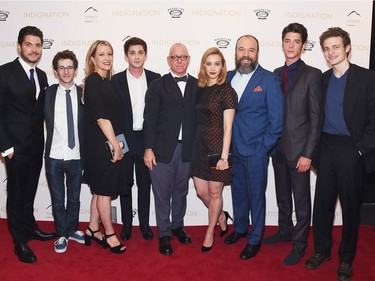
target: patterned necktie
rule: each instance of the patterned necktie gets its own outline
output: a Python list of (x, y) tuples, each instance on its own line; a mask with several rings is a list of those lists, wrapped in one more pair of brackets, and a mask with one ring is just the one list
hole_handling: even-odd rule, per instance
[(68, 146), (71, 150), (72, 149), (75, 147), (75, 143), (74, 128), (73, 120), (72, 103), (70, 94), (71, 90), (65, 90), (66, 92), (66, 107), (67, 119), (68, 137)]
[(29, 78), (31, 82), (35, 89), (36, 89), (36, 84), (34, 76), (34, 72), (35, 70), (34, 69), (30, 69), (30, 77)]
[(187, 79), (188, 81), (187, 75), (185, 75), (181, 77), (174, 77), (175, 82), (177, 83), (182, 81), (183, 82), (187, 82)]
[(289, 66), (286, 66), (282, 77), (282, 88), (284, 96), (286, 95), (286, 90), (288, 75), (289, 70)]

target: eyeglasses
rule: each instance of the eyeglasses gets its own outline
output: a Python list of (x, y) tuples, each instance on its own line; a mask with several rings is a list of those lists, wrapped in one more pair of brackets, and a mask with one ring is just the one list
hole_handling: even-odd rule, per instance
[(178, 61), (178, 59), (181, 59), (181, 61), (185, 61), (191, 56), (186, 55), (182, 55), (180, 56), (170, 56), (170, 59), (173, 61)]
[(67, 70), (70, 71), (76, 68), (73, 67), (75, 66), (68, 66), (66, 67), (62, 66), (58, 66), (58, 70), (63, 72), (63, 71)]

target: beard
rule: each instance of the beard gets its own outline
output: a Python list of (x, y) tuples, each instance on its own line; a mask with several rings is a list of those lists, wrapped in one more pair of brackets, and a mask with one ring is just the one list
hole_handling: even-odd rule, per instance
[[(244, 56), (239, 59), (237, 59), (235, 60), (236, 70), (241, 74), (248, 74), (254, 71), (258, 63), (257, 59), (253, 60), (249, 57), (248, 56)], [(245, 60), (249, 60), (251, 64), (247, 65), (242, 65), (242, 61)]]

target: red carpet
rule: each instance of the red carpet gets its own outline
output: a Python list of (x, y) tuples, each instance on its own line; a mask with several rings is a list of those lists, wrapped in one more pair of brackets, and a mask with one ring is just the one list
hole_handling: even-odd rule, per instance
[[(13, 251), (13, 244), (4, 218), (0, 222), (0, 280), (25, 280), (29, 281), (60, 280), (98, 280), (102, 281), (113, 280), (153, 280), (157, 281), (168, 280), (178, 281), (183, 280), (203, 280), (234, 281), (241, 280), (264, 281), (272, 280), (281, 281), (336, 280), (335, 276), (338, 264), (337, 250), (339, 237), (341, 236), (341, 227), (334, 227), (334, 247), (332, 252), (333, 258), (316, 271), (307, 270), (303, 267), (305, 259), (313, 253), (312, 235), (309, 236), (309, 246), (303, 261), (297, 265), (290, 267), (282, 266), (282, 259), (290, 252), (291, 243), (285, 243), (275, 246), (263, 245), (257, 256), (250, 260), (240, 260), (239, 255), (246, 242), (243, 238), (235, 245), (224, 245), (223, 238), (219, 238), (219, 228), (217, 228), (216, 240), (213, 249), (207, 253), (201, 253), (200, 249), (205, 230), (204, 226), (185, 227), (194, 242), (190, 245), (181, 245), (175, 238), (172, 242), (174, 254), (168, 257), (158, 253), (158, 240), (148, 241), (142, 239), (138, 227), (134, 227), (132, 239), (125, 243), (127, 247), (127, 253), (120, 255), (116, 255), (94, 243), (89, 247), (71, 241), (67, 251), (62, 254), (56, 254), (53, 249), (53, 241), (33, 241), (29, 243), (38, 258), (38, 262), (34, 264), (27, 264), (19, 262)], [(352, 281), (360, 281), (375, 280), (375, 233), (372, 227), (362, 226), (360, 229), (357, 256), (353, 265), (354, 275)], [(39, 226), (44, 230), (51, 232), (54, 228), (53, 222), (40, 222)], [(276, 227), (267, 227), (265, 235), (269, 235), (276, 231)], [(115, 230), (119, 233), (122, 225), (116, 225)], [(88, 223), (80, 223), (82, 231)], [(234, 229), (232, 225), (230, 231)]]

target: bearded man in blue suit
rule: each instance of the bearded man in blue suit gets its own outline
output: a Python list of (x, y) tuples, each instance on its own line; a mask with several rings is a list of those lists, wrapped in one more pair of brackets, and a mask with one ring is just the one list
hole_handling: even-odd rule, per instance
[[(259, 251), (265, 224), (265, 193), (268, 173), (269, 154), (276, 145), (282, 131), (283, 101), (283, 96), (279, 80), (273, 73), (262, 68), (258, 63), (259, 42), (253, 35), (244, 35), (237, 40), (235, 54), (236, 70), (228, 72), (228, 81), (237, 92), (239, 102), (234, 121), (232, 142), (233, 150), (233, 169), (232, 198), (234, 215), (235, 231), (225, 239), (225, 244), (234, 244), (242, 237), (247, 237), (247, 244), (239, 256), (243, 259), (253, 258)], [(249, 219), (249, 212), (251, 216), (252, 228), (248, 233)]]

